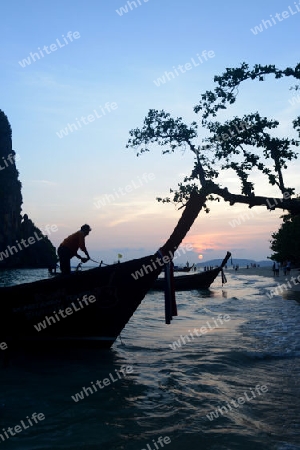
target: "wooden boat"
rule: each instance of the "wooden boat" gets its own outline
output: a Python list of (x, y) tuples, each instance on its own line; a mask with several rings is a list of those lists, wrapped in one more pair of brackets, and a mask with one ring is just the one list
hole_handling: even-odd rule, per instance
[[(190, 290), (204, 289), (208, 289), (222, 270), (222, 266), (205, 272), (196, 273), (189, 275), (180, 275), (174, 277), (174, 283), (175, 291)], [(165, 278), (158, 278), (154, 283), (151, 289), (154, 290), (165, 290)]]
[(110, 348), (160, 274), (164, 267), (165, 259), (167, 255), (171, 258), (193, 223), (205, 202), (205, 194), (194, 193), (190, 198), (176, 227), (167, 242), (155, 254), (126, 262), (61, 276), (35, 282), (0, 288), (1, 307), (0, 324), (0, 342), (6, 342), (9, 348), (18, 348), (22, 345), (26, 348), (38, 348), (70, 346), (73, 348), (84, 347)]
[(184, 272), (188, 273), (189, 272), (194, 268), (195, 264), (191, 265), (193, 266), (183, 266), (185, 267), (174, 266), (174, 271), (177, 272)]

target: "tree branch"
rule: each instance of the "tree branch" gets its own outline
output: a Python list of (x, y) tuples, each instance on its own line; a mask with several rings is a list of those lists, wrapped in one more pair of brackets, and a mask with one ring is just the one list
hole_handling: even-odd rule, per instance
[(300, 214), (300, 202), (297, 198), (291, 199), (288, 192), (281, 198), (273, 198), (262, 196), (247, 196), (239, 194), (233, 194), (229, 192), (227, 188), (222, 188), (212, 182), (208, 182), (206, 188), (207, 194), (213, 194), (218, 195), (231, 205), (238, 203), (247, 204), (250, 208), (256, 206), (265, 206), (269, 211), (276, 209), (288, 210), (292, 214), (296, 215)]

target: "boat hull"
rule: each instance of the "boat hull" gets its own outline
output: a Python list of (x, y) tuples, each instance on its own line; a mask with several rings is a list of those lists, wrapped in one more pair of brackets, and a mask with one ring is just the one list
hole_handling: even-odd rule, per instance
[[(212, 270), (204, 272), (191, 274), (192, 275), (182, 275), (174, 277), (174, 285), (175, 291), (186, 290), (208, 289), (220, 272), (222, 268), (217, 268)], [(151, 289), (156, 290), (164, 290), (165, 282), (164, 278), (158, 278), (154, 283)]]
[[(0, 342), (5, 342), (9, 349), (20, 348), (28, 349), (69, 348), (110, 348), (113, 344), (136, 310), (147, 293), (151, 289), (164, 289), (164, 279), (157, 279), (162, 270), (162, 265), (158, 263), (156, 254), (146, 257), (112, 265), (75, 273), (65, 276), (61, 275), (50, 279), (8, 287), (0, 288), (1, 307), (0, 322)], [(175, 290), (207, 289), (213, 282), (223, 268), (220, 267), (203, 273), (175, 277)], [(222, 264), (225, 264), (230, 255), (229, 251)], [(162, 309), (164, 300), (162, 295)]]
[[(125, 326), (151, 287), (161, 271), (161, 267), (150, 265), (154, 255), (105, 267), (92, 269), (65, 276), (59, 276), (46, 280), (3, 288), (0, 288), (1, 304), (0, 329), (0, 339), (12, 347), (38, 347), (45, 348), (50, 346), (69, 347), (85, 347), (110, 348)], [(43, 322), (44, 326), (39, 326), (40, 332), (36, 327)]]
[(174, 272), (183, 272), (187, 273), (191, 271), (194, 267), (194, 263), (192, 266), (188, 267), (184, 266), (186, 267), (182, 267), (174, 266)]

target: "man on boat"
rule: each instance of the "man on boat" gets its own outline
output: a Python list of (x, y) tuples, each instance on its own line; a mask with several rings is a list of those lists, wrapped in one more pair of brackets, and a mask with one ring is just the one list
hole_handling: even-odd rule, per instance
[[(87, 262), (90, 258), (90, 257), (85, 245), (85, 238), (91, 230), (90, 225), (84, 224), (80, 230), (67, 237), (60, 245), (57, 252), (59, 257), (60, 267), (62, 274), (69, 274), (71, 271), (71, 265), (70, 260), (75, 256), (83, 262)], [(79, 248), (81, 250), (86, 254), (86, 258), (82, 257), (77, 253)]]

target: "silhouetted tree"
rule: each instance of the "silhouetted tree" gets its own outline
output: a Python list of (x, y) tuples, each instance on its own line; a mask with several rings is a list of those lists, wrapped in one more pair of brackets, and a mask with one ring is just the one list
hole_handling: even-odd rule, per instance
[(271, 258), (277, 261), (282, 262), (290, 260), (297, 265), (300, 263), (300, 215), (294, 216), (289, 214), (284, 216), (283, 217), (283, 222), (278, 231), (272, 234), (271, 249), (275, 252)]
[[(136, 150), (137, 155), (147, 152), (156, 144), (163, 147), (162, 153), (172, 153), (178, 150), (190, 150), (194, 155), (194, 164), (189, 176), (185, 177), (175, 190), (171, 189), (172, 197), (158, 198), (159, 201), (185, 204), (192, 192), (202, 201), (204, 195), (207, 200), (215, 200), (219, 201), (221, 197), (232, 205), (236, 203), (244, 203), (251, 207), (264, 205), (268, 210), (279, 209), (287, 210), (292, 214), (300, 214), (300, 202), (296, 199), (294, 187), (287, 185), (284, 176), (289, 163), (298, 157), (297, 148), (300, 142), (296, 138), (284, 137), (277, 137), (273, 134), (279, 124), (278, 120), (263, 117), (257, 112), (246, 114), (242, 117), (235, 117), (222, 123), (215, 119), (219, 111), (226, 109), (236, 101), (241, 85), (247, 80), (265, 81), (267, 76), (274, 75), (276, 80), (286, 76), (300, 80), (300, 63), (294, 68), (279, 69), (272, 65), (263, 66), (255, 65), (251, 70), (246, 62), (237, 68), (227, 68), (223, 74), (214, 78), (217, 86), (214, 90), (205, 92), (194, 109), (195, 114), (202, 113), (201, 126), (209, 131), (210, 135), (200, 141), (198, 135), (198, 123), (195, 121), (188, 125), (184, 123), (181, 117), (174, 119), (168, 112), (151, 109), (145, 118), (142, 128), (131, 129), (127, 146)], [(260, 172), (267, 182), (278, 189), (278, 197), (272, 198), (257, 194), (251, 176), (255, 172)], [(229, 170), (234, 172), (240, 185), (240, 194), (229, 192), (228, 187), (222, 187), (222, 175)], [(291, 124), (296, 133), (300, 134), (300, 115)]]

